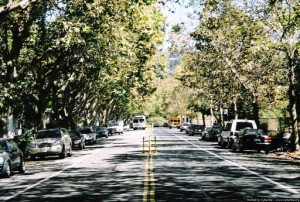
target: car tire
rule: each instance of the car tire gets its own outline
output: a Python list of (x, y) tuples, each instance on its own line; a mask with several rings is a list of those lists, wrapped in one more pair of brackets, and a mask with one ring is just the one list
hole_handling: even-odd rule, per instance
[(60, 159), (62, 159), (66, 158), (66, 154), (65, 147), (63, 147), (62, 151), (59, 155)]
[(243, 145), (238, 144), (240, 145), (238, 145), (239, 151), (239, 152), (243, 152), (244, 148), (243, 150)]
[(72, 155), (72, 149), (71, 144), (69, 150), (69, 151), (67, 155), (69, 157), (73, 156)]
[(79, 150), (82, 150), (83, 148), (83, 143), (80, 143), (79, 148)]
[(24, 174), (26, 170), (25, 162), (23, 158), (20, 158), (19, 172), (20, 174)]
[(224, 139), (221, 139), (221, 143), (219, 144), (221, 144), (221, 148), (226, 148), (226, 143), (222, 140)]
[(268, 152), (270, 152), (268, 148), (266, 150), (265, 148), (265, 153), (266, 155), (270, 153)]
[(235, 143), (232, 147), (232, 151), (235, 152), (236, 152), (236, 148)]
[(11, 175), (11, 166), (9, 161), (6, 161), (4, 165), (3, 166), (2, 176), (6, 178), (9, 178)]

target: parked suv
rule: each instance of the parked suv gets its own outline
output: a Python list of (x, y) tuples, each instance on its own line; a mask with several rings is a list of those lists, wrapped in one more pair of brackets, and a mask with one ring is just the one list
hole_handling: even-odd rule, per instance
[(235, 119), (237, 120), (233, 120), (227, 123), (221, 133), (218, 138), (218, 143), (222, 148), (229, 147), (227, 148), (232, 148), (232, 146), (236, 138), (236, 133), (237, 135), (239, 131), (245, 128), (250, 128), (257, 129), (257, 126), (254, 120), (240, 119)]
[(30, 155), (33, 159), (37, 156), (43, 158), (46, 156), (50, 156), (57, 155), (61, 158), (65, 158), (67, 156), (71, 156), (72, 154), (72, 141), (69, 134), (67, 130), (63, 128), (55, 128), (57, 129), (52, 129), (42, 130), (38, 131), (38, 132), (35, 139), (31, 143), (31, 150)]

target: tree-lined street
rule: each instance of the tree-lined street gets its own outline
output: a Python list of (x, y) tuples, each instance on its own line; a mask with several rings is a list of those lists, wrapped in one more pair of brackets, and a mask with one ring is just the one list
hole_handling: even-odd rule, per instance
[[(25, 175), (16, 174), (10, 178), (1, 180), (1, 201), (80, 201), (200, 201), (220, 201), (224, 200), (237, 201), (244, 201), (255, 198), (300, 198), (300, 188), (298, 180), (300, 176), (299, 167), (299, 162), (282, 159), (255, 152), (235, 153), (221, 148), (214, 142), (206, 142), (199, 140), (200, 136), (187, 136), (184, 132), (180, 132), (176, 129), (160, 128), (152, 128), (151, 154), (148, 150), (148, 142), (146, 141), (143, 149), (143, 136), (147, 141), (148, 137), (145, 130), (128, 131), (121, 135), (115, 135), (107, 139), (98, 139), (97, 145), (89, 146), (86, 150), (78, 151), (73, 151), (73, 156), (64, 160), (53, 157), (49, 157), (44, 160), (26, 161), (27, 171)], [(155, 136), (156, 138), (157, 152), (155, 152)]]

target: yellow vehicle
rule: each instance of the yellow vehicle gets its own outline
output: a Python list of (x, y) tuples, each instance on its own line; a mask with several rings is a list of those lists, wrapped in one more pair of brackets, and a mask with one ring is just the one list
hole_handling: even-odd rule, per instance
[(181, 116), (171, 116), (169, 120), (169, 128), (178, 128), (179, 129), (181, 125)]

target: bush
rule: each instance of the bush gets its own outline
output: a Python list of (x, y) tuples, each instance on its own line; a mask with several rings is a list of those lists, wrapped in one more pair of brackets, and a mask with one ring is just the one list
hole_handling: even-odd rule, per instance
[(24, 134), (15, 136), (14, 139), (16, 143), (17, 143), (19, 147), (22, 151), (25, 157), (28, 157), (30, 153), (30, 143), (34, 138), (34, 130), (27, 130)]

